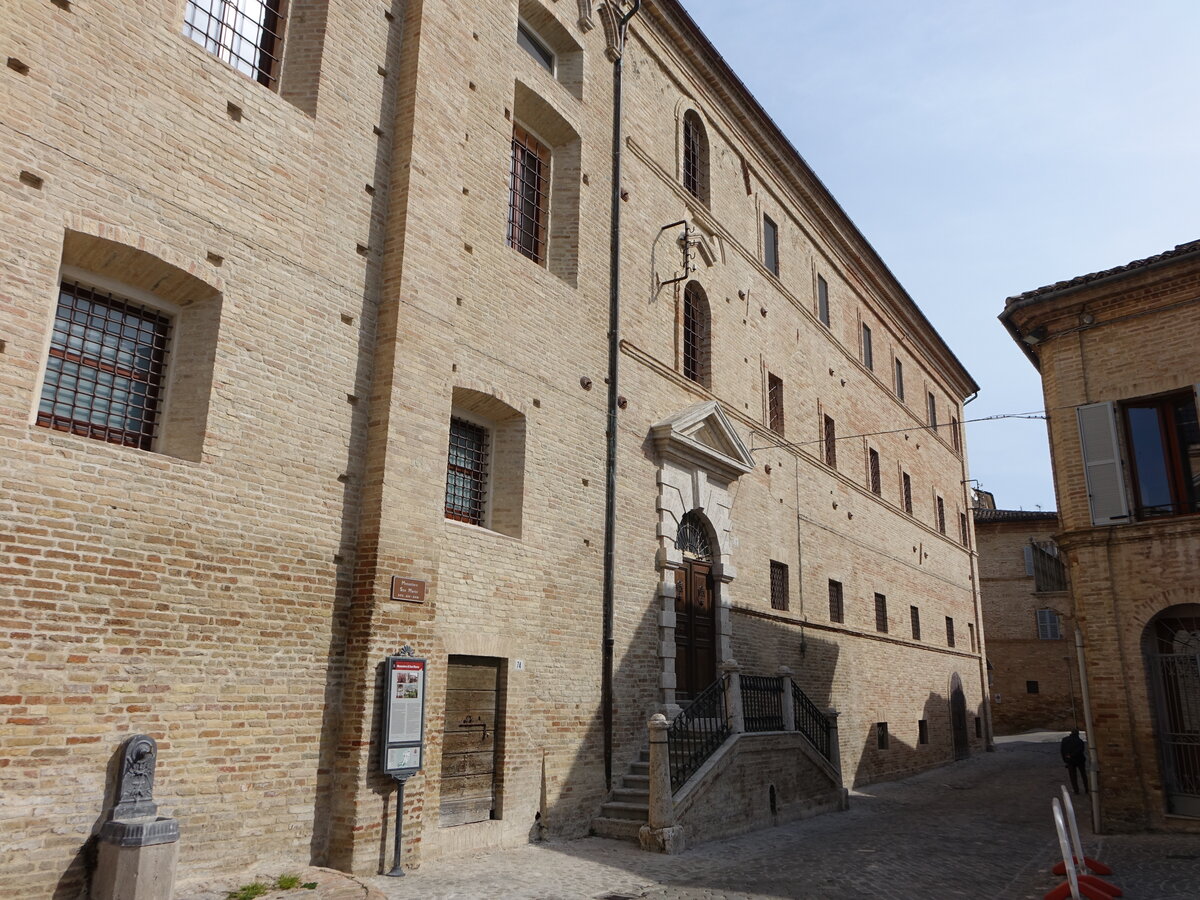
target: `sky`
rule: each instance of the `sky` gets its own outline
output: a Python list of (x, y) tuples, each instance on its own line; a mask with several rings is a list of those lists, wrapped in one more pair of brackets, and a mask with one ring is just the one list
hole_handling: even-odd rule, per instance
[[(1039, 0), (682, 0), (683, 5), (855, 223), (982, 388), (964, 411), (966, 420), (1043, 409), (1040, 376), (997, 320), (1007, 297), (1047, 284), (1123, 264), (1200, 238), (1199, 118), (1194, 86), (1200, 82), (1200, 4), (1190, 0)], [(970, 475), (1005, 509), (1056, 508), (1044, 421), (1005, 419), (967, 424)]]

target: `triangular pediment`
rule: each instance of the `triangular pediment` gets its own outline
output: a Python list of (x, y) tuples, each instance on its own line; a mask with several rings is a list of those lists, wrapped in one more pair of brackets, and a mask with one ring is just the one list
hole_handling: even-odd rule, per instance
[(752, 470), (755, 464), (751, 454), (716, 401), (706, 401), (686, 408), (652, 426), (651, 435), (659, 454), (703, 469), (731, 480)]

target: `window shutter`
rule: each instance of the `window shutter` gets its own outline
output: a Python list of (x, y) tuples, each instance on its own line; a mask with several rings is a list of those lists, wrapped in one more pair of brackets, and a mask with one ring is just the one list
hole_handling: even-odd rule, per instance
[(1028, 576), (1034, 576), (1033, 546), (1028, 544), (1023, 547), (1025, 566), (1025, 574)]
[(1076, 411), (1079, 424), (1084, 470), (1093, 525), (1123, 524), (1129, 521), (1129, 510), (1124, 484), (1117, 436), (1114, 404), (1109, 401), (1078, 407)]

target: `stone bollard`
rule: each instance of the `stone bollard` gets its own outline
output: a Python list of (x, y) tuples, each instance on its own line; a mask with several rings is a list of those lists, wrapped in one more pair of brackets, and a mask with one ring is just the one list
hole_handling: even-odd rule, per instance
[(745, 732), (745, 727), (740, 677), (741, 667), (735, 660), (731, 659), (722, 663), (720, 668), (725, 677), (725, 692), (726, 708), (730, 729), (733, 734), (740, 734)]
[(784, 731), (797, 731), (794, 701), (792, 671), (788, 666), (780, 666), (777, 673), (781, 682), (782, 692), (782, 715)]
[(92, 880), (91, 897), (95, 900), (170, 900), (173, 894), (178, 851), (179, 829), (177, 819), (157, 816), (157, 805), (152, 798), (157, 749), (156, 741), (148, 735), (138, 734), (125, 740), (120, 751), (116, 790), (117, 801), (100, 831), (97, 869)]
[(649, 772), (648, 823), (639, 829), (639, 843), (643, 850), (670, 854), (682, 852), (685, 846), (683, 829), (676, 824), (670, 773), (668, 735), (669, 723), (662, 713), (652, 716), (648, 723), (649, 739)]

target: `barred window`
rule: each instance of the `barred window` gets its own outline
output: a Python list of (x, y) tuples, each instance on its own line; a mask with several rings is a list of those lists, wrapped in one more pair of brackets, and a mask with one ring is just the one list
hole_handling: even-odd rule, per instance
[(889, 631), (886, 595), (877, 592), (874, 596), (875, 606), (876, 628), (877, 632), (886, 633)]
[(862, 326), (862, 345), (863, 363), (868, 369), (873, 370), (873, 350), (872, 333), (870, 327), (864, 323)]
[(869, 472), (870, 488), (873, 493), (877, 495), (881, 495), (881, 478), (879, 454), (875, 449), (869, 448), (868, 452), (869, 464)]
[(549, 207), (550, 150), (522, 127), (514, 124), (512, 142), (508, 244), (536, 263), (544, 265), (546, 261), (546, 238)]
[(284, 29), (283, 0), (186, 0), (184, 34), (247, 76), (270, 88), (277, 88)]
[(686, 378), (705, 386), (709, 386), (710, 330), (710, 316), (708, 303), (704, 292), (698, 283), (693, 281), (688, 283), (684, 293), (683, 328), (683, 373)]
[(683, 161), (682, 170), (684, 187), (688, 192), (701, 201), (707, 204), (709, 200), (708, 149), (707, 135), (698, 115), (690, 110), (684, 115), (683, 128)]
[(905, 399), (904, 378), (904, 373), (902, 361), (896, 358), (894, 369), (894, 388), (897, 398), (902, 401)]
[(927, 408), (928, 424), (930, 428), (936, 429), (938, 424), (937, 415), (937, 405), (935, 395), (931, 392), (927, 392)]
[(965, 547), (969, 546), (969, 533), (968, 520), (965, 513), (959, 513), (960, 537), (962, 545)]
[(946, 523), (944, 502), (942, 497), (936, 496), (936, 514), (938, 531), (942, 534), (946, 534)]
[(782, 379), (768, 372), (768, 425), (771, 430), (780, 435), (784, 435), (784, 417), (783, 384)]
[(488, 434), (487, 429), (460, 418), (452, 418), (450, 428), (445, 505), (445, 517), (477, 525), (485, 525), (488, 455)]
[(828, 583), (829, 599), (830, 621), (836, 623), (844, 623), (844, 614), (843, 587), (841, 583), (831, 579)]
[(77, 284), (62, 282), (36, 424), (41, 426), (126, 446), (150, 450), (155, 437), (164, 384), (170, 325), (169, 317), (116, 296)]
[(823, 436), (824, 462), (829, 466), (833, 468), (837, 467), (836, 448), (836, 427), (835, 422), (830, 416), (825, 415), (823, 421)]
[(902, 482), (903, 504), (904, 511), (909, 515), (913, 515), (912, 494), (911, 476), (907, 473), (902, 473)]
[(947, 645), (949, 647), (955, 647), (955, 630), (954, 621), (952, 617), (947, 616), (945, 620)]
[(888, 750), (889, 744), (888, 723), (879, 721), (876, 725), (877, 745), (877, 749), (882, 750)]
[(770, 564), (771, 596), (771, 605), (773, 609), (788, 610), (789, 598), (788, 565), (772, 560)]
[(918, 607), (914, 606), (910, 606), (911, 633), (914, 640), (921, 640), (921, 635), (920, 616)]

